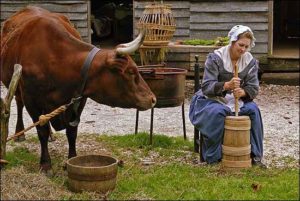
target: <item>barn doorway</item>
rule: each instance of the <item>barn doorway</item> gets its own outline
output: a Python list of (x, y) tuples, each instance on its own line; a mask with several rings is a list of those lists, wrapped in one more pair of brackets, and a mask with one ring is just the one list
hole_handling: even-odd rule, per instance
[(299, 58), (299, 42), (300, 36), (299, 32), (300, 26), (299, 5), (299, 1), (289, 0), (279, 0), (274, 2), (273, 8), (274, 13), (273, 28), (273, 57), (290, 58)]
[(103, 48), (110, 48), (114, 47), (119, 44), (131, 41), (133, 36), (133, 0), (91, 0), (91, 27), (92, 31), (91, 38), (92, 44), (99, 46)]

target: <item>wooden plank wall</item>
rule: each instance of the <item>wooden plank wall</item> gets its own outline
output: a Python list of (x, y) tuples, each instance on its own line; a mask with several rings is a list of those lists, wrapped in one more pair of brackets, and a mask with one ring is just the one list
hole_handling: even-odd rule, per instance
[[(252, 29), (256, 38), (256, 45), (251, 51), (256, 58), (263, 58), (267, 56), (269, 39), (268, 35), (269, 11), (268, 0), (262, 0), (254, 1), (246, 0), (242, 1), (236, 0), (229, 1), (229, 0), (210, 1), (198, 0), (183, 1), (177, 0), (165, 0), (164, 3), (171, 5), (173, 15), (176, 21), (176, 30), (172, 41), (187, 39), (213, 39), (219, 36), (226, 36), (231, 28), (235, 25), (240, 24), (248, 26)], [(168, 62), (177, 67), (182, 66), (188, 70), (192, 70), (195, 53), (196, 55), (199, 48), (191, 48), (190, 50), (185, 48), (180, 49), (176, 48), (170, 50), (167, 56)], [(153, 3), (153, 1), (147, 0), (134, 0), (134, 24), (138, 22), (146, 5)], [(200, 61), (203, 65), (205, 59), (200, 52)], [(190, 59), (190, 65), (187, 64), (188, 56)], [(134, 26), (135, 34), (137, 31)]]
[(0, 12), (1, 28), (2, 26), (2, 22), (15, 13), (28, 5), (41, 7), (53, 12), (61, 13), (67, 16), (75, 26), (81, 35), (83, 40), (90, 43), (91, 42), (90, 31), (89, 32), (90, 26), (88, 22), (89, 16), (88, 17), (89, 9), (89, 0), (31, 0), (0, 0)]
[(209, 1), (195, 1), (191, 2), (190, 9), (190, 38), (214, 39), (219, 36), (226, 36), (231, 28), (235, 25), (240, 24), (248, 26), (252, 29), (256, 38), (256, 45), (251, 52), (255, 55), (259, 57), (267, 54), (268, 52), (268, 6), (268, 1), (221, 1), (217, 2)]

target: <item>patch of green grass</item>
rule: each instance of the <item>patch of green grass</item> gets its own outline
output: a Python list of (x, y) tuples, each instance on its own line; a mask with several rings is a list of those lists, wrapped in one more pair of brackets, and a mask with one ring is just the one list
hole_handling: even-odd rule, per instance
[[(123, 161), (129, 158), (136, 161), (140, 160), (141, 158), (148, 157), (152, 154), (152, 152), (158, 153), (158, 155), (165, 158), (170, 157), (174, 158), (179, 157), (186, 155), (186, 152), (192, 152), (193, 148), (193, 144), (191, 141), (185, 140), (181, 137), (169, 137), (164, 135), (158, 134), (153, 134), (153, 142), (151, 146), (149, 142), (150, 138), (149, 133), (142, 132), (144, 133), (121, 135), (123, 136), (115, 136), (101, 135), (95, 139), (105, 145), (109, 148), (111, 152), (113, 152), (116, 157), (121, 157)], [(126, 150), (127, 154), (125, 157), (123, 151)], [(161, 158), (157, 158), (158, 161)], [(171, 160), (171, 158), (168, 159)]]
[(15, 147), (13, 150), (6, 153), (6, 157), (5, 159), (10, 162), (4, 167), (9, 169), (10, 168), (18, 166), (29, 166), (28, 170), (30, 167), (34, 167), (35, 166), (37, 161), (39, 161), (39, 157), (35, 154), (31, 153), (27, 148), (21, 147)]
[[(109, 199), (146, 199), (169, 200), (208, 200), (231, 199), (262, 200), (271, 199), (288, 200), (297, 199), (299, 195), (298, 184), (298, 170), (290, 170), (282, 171), (274, 169), (267, 170), (262, 174), (256, 175), (256, 168), (246, 171), (241, 171), (239, 174), (235, 173), (228, 173), (226, 174), (220, 173), (220, 167), (209, 167), (205, 166), (200, 167), (183, 164), (170, 163), (163, 165), (156, 165), (149, 167), (145, 167), (137, 165), (129, 171), (123, 170), (120, 173), (116, 190), (110, 195)], [(138, 197), (142, 194), (142, 197)]]
[(151, 146), (149, 143), (150, 138), (149, 133), (148, 133), (142, 132), (144, 133), (133, 134), (129, 134), (120, 136), (116, 136), (100, 135), (97, 139), (98, 141), (103, 142), (111, 146), (114, 146), (122, 148), (137, 148), (141, 149), (160, 148), (168, 149), (185, 150), (190, 150), (190, 152), (193, 148), (193, 144), (189, 140), (185, 140), (181, 137), (169, 137), (164, 135), (158, 134), (154, 134), (153, 137), (153, 143)]

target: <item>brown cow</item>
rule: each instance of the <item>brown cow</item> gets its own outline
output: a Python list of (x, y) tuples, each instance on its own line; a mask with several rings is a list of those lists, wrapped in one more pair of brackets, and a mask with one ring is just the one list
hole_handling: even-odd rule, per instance
[[(26, 7), (4, 22), (1, 38), (1, 71), (0, 78), (7, 88), (12, 77), (14, 64), (18, 63), (23, 66), (21, 78), (17, 89), (16, 96), (18, 110), (17, 131), (24, 129), (22, 118), (22, 111), (24, 104), (28, 112), (34, 122), (38, 121), (40, 115), (49, 113), (60, 106), (71, 102), (72, 98), (82, 96), (78, 110), (74, 107), (70, 107), (63, 113), (51, 119), (51, 125), (57, 130), (66, 129), (69, 146), (68, 158), (76, 156), (76, 141), (78, 124), (75, 123), (81, 113), (87, 98), (90, 98), (99, 103), (115, 107), (132, 108), (136, 108), (140, 110), (146, 110), (154, 106), (156, 102), (156, 98), (138, 72), (136, 64), (127, 54), (134, 51), (141, 45), (143, 37), (143, 32), (133, 42), (119, 46), (113, 50), (96, 50), (90, 65), (82, 67), (92, 49), (95, 50), (94, 46), (82, 41), (79, 34), (74, 28), (66, 17), (60, 14), (50, 12), (44, 9), (36, 7)], [(51, 170), (51, 162), (48, 150), (49, 124), (36, 127), (41, 145), (41, 153), (40, 166), (43, 171)], [(83, 68), (88, 69), (81, 73)], [(87, 79), (85, 83), (85, 75)]]

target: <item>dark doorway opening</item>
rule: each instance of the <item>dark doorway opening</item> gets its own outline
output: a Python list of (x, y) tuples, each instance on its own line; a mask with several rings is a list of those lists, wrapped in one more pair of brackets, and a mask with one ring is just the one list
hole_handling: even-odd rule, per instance
[(279, 0), (274, 2), (274, 8), (273, 38), (273, 57), (299, 58), (299, 43), (300, 35), (299, 31), (300, 27), (299, 4), (299, 1), (289, 0)]
[(103, 48), (109, 48), (114, 47), (119, 44), (131, 41), (133, 36), (133, 0), (91, 0), (91, 27), (93, 32), (91, 36), (92, 44), (97, 45)]

